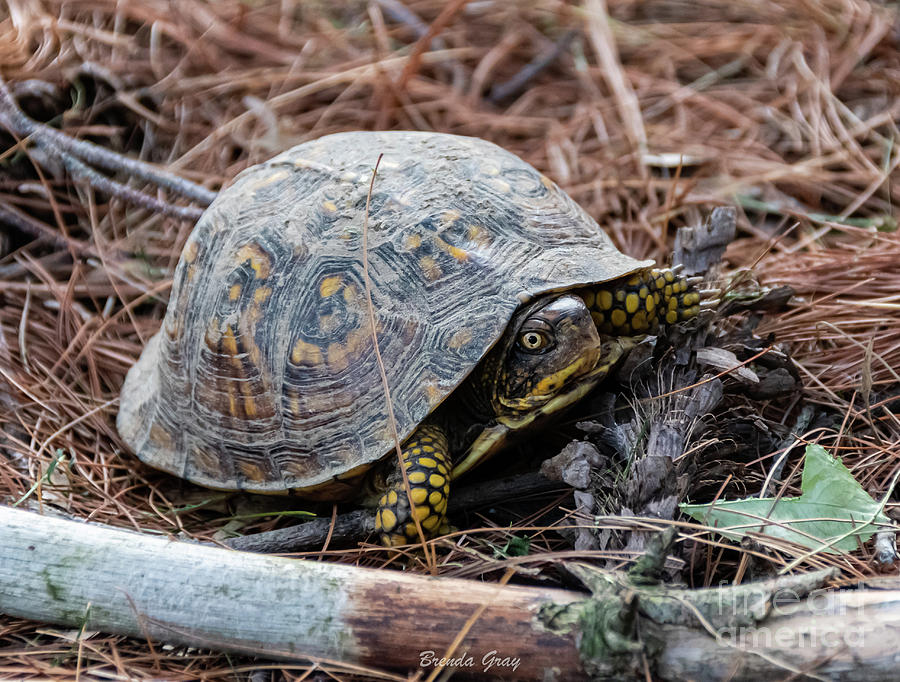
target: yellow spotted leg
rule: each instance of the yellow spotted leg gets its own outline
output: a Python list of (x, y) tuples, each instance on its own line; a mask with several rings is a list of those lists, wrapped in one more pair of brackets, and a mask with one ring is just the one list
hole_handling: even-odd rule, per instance
[(408, 499), (402, 476), (398, 470), (390, 475), (387, 480), (389, 488), (380, 498), (376, 514), (375, 527), (384, 546), (395, 546), (417, 541), (419, 536), (410, 508), (409, 497), (413, 501), (415, 515), (418, 519), (426, 538), (431, 537), (444, 525), (449, 494), (450, 464), (447, 438), (441, 428), (426, 424), (419, 427), (404, 444), (402, 455), (403, 466), (406, 472), (410, 493)]
[(695, 317), (700, 313), (701, 295), (695, 288), (692, 280), (678, 275), (676, 270), (648, 268), (623, 279), (616, 280), (579, 292), (590, 310), (599, 332), (610, 335), (630, 335), (655, 332), (660, 324), (672, 324)]

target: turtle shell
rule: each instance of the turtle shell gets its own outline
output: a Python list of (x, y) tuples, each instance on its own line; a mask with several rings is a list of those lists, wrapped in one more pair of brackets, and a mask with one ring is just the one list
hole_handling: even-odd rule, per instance
[(241, 173), (204, 213), (187, 241), (178, 264), (164, 322), (126, 378), (122, 391), (117, 426), (125, 441), (144, 462), (207, 487), (268, 492), (321, 491), (334, 498), (372, 463), (393, 450), (394, 443), (369, 320), (363, 266), (363, 234), (369, 186), (376, 160), (382, 155), (369, 204), (367, 253), (375, 328), (401, 440), (459, 385), (502, 334), (518, 306), (541, 294), (619, 278), (651, 263), (621, 255), (595, 221), (551, 181), (511, 153), (480, 139), (421, 132), (353, 132), (330, 135), (298, 146)]

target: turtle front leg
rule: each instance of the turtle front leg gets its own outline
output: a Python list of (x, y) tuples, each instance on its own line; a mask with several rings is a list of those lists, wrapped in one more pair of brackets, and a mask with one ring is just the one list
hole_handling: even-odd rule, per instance
[(660, 325), (671, 324), (696, 317), (701, 310), (701, 293), (694, 288), (695, 279), (679, 276), (676, 269), (647, 268), (625, 278), (605, 283), (580, 292), (600, 332), (604, 334), (627, 336), (644, 333), (654, 333)]
[(402, 474), (398, 465), (387, 477), (388, 490), (379, 499), (374, 525), (383, 545), (390, 547), (417, 541), (420, 537), (410, 509), (409, 499), (413, 502), (415, 514), (427, 539), (445, 524), (451, 467), (447, 436), (441, 428), (435, 425), (423, 424), (404, 443), (402, 451), (402, 461), (409, 484), (409, 497), (406, 491)]

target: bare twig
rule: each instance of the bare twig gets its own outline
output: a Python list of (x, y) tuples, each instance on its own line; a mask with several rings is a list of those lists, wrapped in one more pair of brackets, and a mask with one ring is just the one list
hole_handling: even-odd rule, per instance
[[(422, 19), (399, 0), (377, 0), (378, 4), (392, 20), (409, 26), (419, 39), (428, 33), (429, 27)], [(448, 69), (452, 75), (454, 89), (461, 90), (464, 86), (466, 78), (466, 71), (464, 67), (457, 59), (448, 58)], [(444, 50), (448, 47), (441, 37), (437, 36), (431, 40), (431, 50)]]
[(71, 249), (76, 253), (88, 255), (96, 255), (95, 250), (91, 247), (75, 240), (61, 235), (55, 230), (8, 204), (0, 203), (0, 222), (4, 223), (34, 237), (41, 243), (49, 243), (62, 248)]
[[(448, 515), (458, 514), (513, 500), (521, 500), (527, 497), (561, 490), (560, 484), (534, 472), (474, 484), (458, 488), (449, 500)], [(314, 551), (322, 547), (332, 526), (331, 519), (317, 518), (289, 527), (228, 539), (223, 543), (232, 548), (244, 551), (275, 553)], [(337, 515), (334, 521), (330, 544), (334, 546), (345, 546), (357, 543), (374, 531), (374, 518), (370, 510), (355, 510)]]
[(579, 35), (579, 31), (570, 29), (557, 39), (552, 48), (536, 57), (522, 68), (515, 75), (505, 82), (496, 84), (492, 87), (488, 96), (488, 100), (496, 104), (520, 94), (528, 87), (529, 83), (554, 62), (566, 51), (574, 38)]
[(471, 0), (453, 0), (444, 6), (443, 10), (429, 27), (428, 31), (414, 45), (409, 59), (396, 83), (396, 89), (400, 92), (404, 91), (409, 81), (419, 70), (423, 54), (431, 44), (432, 39), (440, 33), (447, 25), (463, 8)]
[(212, 203), (216, 193), (174, 174), (159, 169), (147, 163), (126, 157), (87, 141), (74, 139), (62, 132), (29, 118), (18, 106), (5, 81), (0, 76), (0, 121), (19, 136), (30, 136), (48, 153), (65, 161), (67, 156), (76, 156), (89, 163), (111, 171), (119, 171), (154, 184), (182, 195), (205, 207)]
[(143, 192), (131, 188), (104, 176), (83, 163), (73, 156), (66, 154), (60, 154), (59, 158), (73, 177), (85, 181), (98, 190), (127, 202), (155, 212), (188, 221), (196, 221), (202, 214), (203, 210), (195, 207), (180, 206), (161, 201)]

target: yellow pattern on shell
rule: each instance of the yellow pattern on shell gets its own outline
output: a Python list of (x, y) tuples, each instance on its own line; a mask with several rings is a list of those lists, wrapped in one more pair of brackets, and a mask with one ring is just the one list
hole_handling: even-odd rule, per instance
[(334, 371), (339, 372), (349, 368), (349, 359), (346, 346), (338, 342), (332, 342), (327, 349), (327, 362), (329, 367)]
[(257, 244), (247, 244), (240, 248), (236, 255), (236, 259), (239, 264), (249, 261), (257, 279), (264, 279), (269, 276), (271, 265), (269, 258)]
[(199, 247), (197, 241), (189, 240), (183, 251), (182, 257), (185, 262), (189, 264), (194, 262), (199, 252)]
[(462, 328), (453, 334), (448, 341), (449, 348), (456, 350), (466, 345), (472, 341), (473, 337), (471, 330), (466, 328)]
[(463, 262), (468, 261), (468, 253), (464, 250), (449, 244), (441, 238), (436, 236), (435, 238), (435, 242), (441, 250), (446, 252), (458, 261)]
[(320, 365), (323, 361), (322, 349), (318, 346), (307, 342), (302, 339), (298, 339), (292, 350), (291, 357), (291, 361), (296, 365), (315, 366)]
[(438, 280), (442, 277), (443, 272), (433, 257), (427, 255), (419, 258), (419, 264), (425, 276), (428, 280), (433, 282)]
[(244, 477), (251, 481), (261, 481), (265, 479), (265, 474), (259, 466), (253, 463), (245, 461), (239, 463), (238, 467)]
[(289, 175), (288, 171), (282, 170), (274, 173), (266, 177), (252, 185), (252, 190), (255, 191), (285, 178)]
[(426, 383), (424, 389), (430, 406), (435, 406), (443, 400), (443, 394), (437, 386), (433, 383)]
[(229, 412), (232, 416), (237, 417), (241, 416), (238, 410), (236, 392), (234, 387), (232, 383), (228, 383)]
[(236, 356), (238, 353), (237, 341), (232, 327), (228, 325), (225, 330), (222, 339), (223, 348), (228, 355), (232, 356)]
[(320, 285), (320, 295), (323, 297), (328, 297), (336, 293), (340, 289), (341, 277), (339, 276), (330, 276), (323, 279)]
[(505, 194), (510, 192), (511, 186), (506, 182), (496, 178), (491, 179), (491, 184), (500, 192)]

